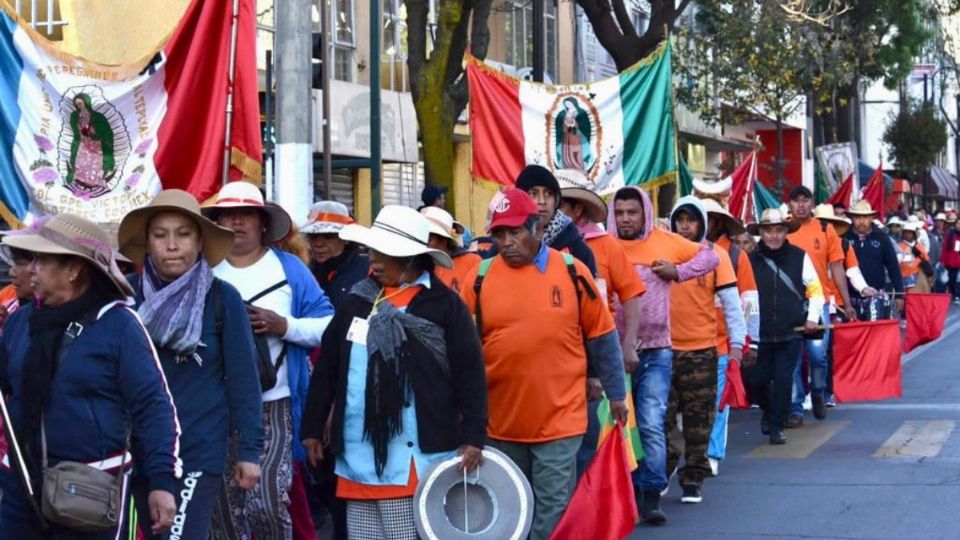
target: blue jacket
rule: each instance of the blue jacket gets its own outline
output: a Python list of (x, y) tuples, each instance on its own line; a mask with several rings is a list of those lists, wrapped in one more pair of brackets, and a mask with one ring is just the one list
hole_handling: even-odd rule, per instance
[[(296, 318), (319, 318), (333, 315), (334, 310), (330, 302), (307, 267), (300, 259), (293, 255), (275, 248), (271, 248), (280, 260), (284, 271), (285, 277), (292, 290), (292, 302), (291, 315)], [(302, 446), (299, 432), (310, 381), (309, 349), (287, 342), (288, 381), (290, 388), (293, 425), (293, 456), (295, 460), (302, 461), (306, 459), (306, 453)]]
[[(868, 285), (880, 291), (885, 290), (888, 278), (894, 292), (903, 292), (903, 283), (899, 264), (894, 246), (886, 232), (873, 228), (867, 236), (860, 238), (852, 229), (848, 231), (844, 238), (855, 251), (861, 271)], [(851, 296), (859, 298), (859, 292), (850, 287)]]
[[(137, 466), (149, 479), (150, 489), (174, 492), (176, 480), (183, 472), (178, 450), (180, 430), (173, 401), (147, 332), (133, 310), (118, 302), (107, 305), (71, 344), (54, 377), (50, 403), (46, 410), (44, 421), (48, 445), (48, 458), (51, 466), (61, 461), (93, 462), (107, 459), (123, 452), (127, 430), (132, 420), (132, 435), (139, 449)], [(14, 426), (22, 422), (19, 396), (29, 343), (29, 315), (33, 307), (23, 307), (5, 322), (0, 340), (8, 355), (8, 363), (2, 375), (13, 390), (10, 406)], [(30, 445), (39, 452), (39, 440)]]
[[(181, 453), (185, 471), (223, 474), (226, 468), (228, 438), (231, 433), (236, 434), (237, 460), (259, 464), (263, 444), (262, 403), (251, 329), (244, 302), (235, 288), (224, 281), (216, 279), (222, 311), (222, 330), (217, 332), (213, 287), (205, 297), (201, 343), (205, 345), (199, 349), (202, 365), (191, 359), (179, 362), (171, 349), (158, 349), (159, 358), (177, 409), (181, 430)], [(134, 289), (138, 308), (143, 301), (140, 275), (128, 277)]]

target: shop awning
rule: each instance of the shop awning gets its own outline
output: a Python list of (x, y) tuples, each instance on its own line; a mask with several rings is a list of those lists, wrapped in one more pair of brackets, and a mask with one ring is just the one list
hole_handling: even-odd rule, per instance
[(930, 174), (931, 180), (929, 188), (931, 192), (928, 195), (948, 200), (954, 200), (958, 199), (958, 185), (956, 176), (941, 167), (935, 166), (930, 167)]

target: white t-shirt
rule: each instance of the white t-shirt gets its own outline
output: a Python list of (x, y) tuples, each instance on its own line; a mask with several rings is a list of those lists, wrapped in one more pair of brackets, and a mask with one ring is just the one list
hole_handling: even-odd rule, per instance
[[(261, 292), (286, 279), (281, 262), (273, 251), (269, 251), (258, 261), (247, 268), (235, 268), (226, 259), (213, 268), (214, 275), (234, 286), (244, 300), (248, 300)], [(287, 284), (253, 302), (254, 307), (270, 310), (287, 319), (289, 324), (292, 318), (292, 288)], [(288, 362), (286, 357), (277, 372), (277, 382), (274, 388), (263, 393), (263, 401), (268, 402), (290, 397), (291, 393), (289, 385)], [(272, 334), (267, 337), (271, 357), (275, 364), (283, 346), (283, 339)]]

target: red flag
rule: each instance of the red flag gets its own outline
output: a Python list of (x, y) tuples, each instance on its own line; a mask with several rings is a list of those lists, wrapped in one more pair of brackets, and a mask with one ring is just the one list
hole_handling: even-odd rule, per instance
[(832, 205), (841, 204), (846, 208), (850, 208), (853, 194), (853, 175), (857, 173), (851, 173), (843, 182), (835, 193), (828, 198), (826, 202)]
[[(155, 158), (156, 168), (165, 189), (175, 188), (184, 189), (202, 201), (216, 194), (220, 187), (225, 144), (226, 108), (229, 91), (229, 58), (231, 43), (232, 0), (193, 0), (175, 32), (165, 47), (164, 84), (168, 93), (166, 114), (158, 132), (158, 145)], [(238, 31), (233, 91), (234, 95), (229, 179), (234, 180), (244, 178), (256, 182), (260, 182), (262, 153), (256, 58), (256, 26), (254, 0), (241, 0), (239, 4)]]
[(741, 164), (731, 175), (732, 182), (730, 198), (728, 204), (728, 209), (731, 214), (742, 222), (746, 224), (755, 222), (755, 207), (753, 195), (757, 173), (756, 162), (758, 153), (754, 150), (748, 159)]
[(630, 535), (638, 518), (624, 437), (620, 435), (607, 437), (581, 478), (568, 506), (550, 536), (549, 540), (570, 540), (588, 538), (596, 540), (618, 540)]
[(903, 351), (909, 352), (918, 346), (931, 342), (939, 338), (942, 332), (950, 306), (950, 294), (931, 294), (907, 293), (905, 304), (907, 327)]
[(882, 400), (901, 396), (901, 363), (899, 322), (895, 320), (883, 320), (872, 322), (857, 322), (834, 325), (834, 392), (838, 402)]
[(751, 407), (742, 378), (739, 362), (732, 358), (729, 358), (726, 373), (726, 380), (723, 393), (719, 404), (718, 411), (722, 411), (728, 404), (731, 408), (738, 409), (745, 409)]
[(864, 189), (860, 199), (868, 201), (873, 209), (879, 212), (883, 213), (884, 193), (884, 183), (882, 165), (882, 161), (871, 176)]

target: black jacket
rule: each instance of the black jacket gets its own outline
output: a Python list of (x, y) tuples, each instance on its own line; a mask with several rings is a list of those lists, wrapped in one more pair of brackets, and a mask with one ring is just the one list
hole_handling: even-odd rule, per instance
[(369, 257), (356, 246), (348, 243), (343, 252), (338, 256), (322, 264), (311, 262), (310, 269), (333, 306), (337, 310), (346, 297), (353, 285), (367, 277), (369, 272)]
[[(803, 265), (805, 253), (802, 249), (786, 242), (780, 250), (767, 250), (763, 244), (759, 244), (749, 258), (753, 269), (758, 292), (760, 308), (760, 343), (775, 343), (802, 339), (802, 335), (793, 329), (803, 325), (806, 319), (804, 300), (788, 288), (783, 280), (784, 276), (791, 280), (799, 295), (804, 295), (805, 288), (803, 284)], [(770, 268), (765, 258), (772, 260), (775, 264), (777, 272)]]
[[(433, 322), (444, 328), (451, 374), (445, 375), (428, 350), (416, 340), (410, 338), (401, 349), (400, 355), (402, 368), (406, 369), (415, 395), (419, 443), (424, 452), (430, 453), (454, 450), (465, 443), (482, 449), (486, 438), (487, 416), (487, 389), (481, 343), (471, 316), (459, 296), (431, 274), (431, 287), (423, 289), (408, 306), (407, 313)], [(354, 295), (348, 295), (338, 308), (323, 338), (320, 357), (312, 375), (301, 428), (301, 438), (322, 439), (326, 419), (333, 408), (330, 448), (334, 456), (343, 452), (343, 428), (347, 381), (352, 344), (346, 338), (348, 329), (355, 316), (366, 320), (372, 309), (372, 304)]]

